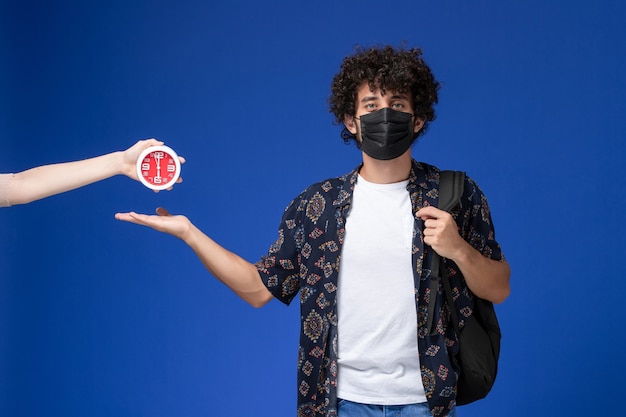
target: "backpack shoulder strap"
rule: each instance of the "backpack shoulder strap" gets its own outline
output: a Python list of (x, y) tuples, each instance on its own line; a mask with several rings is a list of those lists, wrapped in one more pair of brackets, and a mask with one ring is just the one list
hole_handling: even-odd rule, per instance
[[(458, 204), (463, 193), (465, 180), (465, 172), (461, 171), (450, 171), (446, 170), (440, 172), (439, 193), (438, 208), (449, 212)], [(427, 322), (427, 328), (432, 335), (436, 332), (436, 328), (433, 328), (434, 315), (436, 295), (439, 288), (439, 283), (443, 272), (446, 276), (444, 278), (444, 285), (444, 290), (449, 301), (451, 297), (447, 275), (439, 255), (433, 252), (431, 266), (430, 296), (429, 300)], [(454, 315), (455, 328), (458, 328), (458, 321)]]
[(439, 198), (438, 208), (448, 212), (454, 208), (460, 201), (464, 189), (465, 177), (465, 173), (461, 171), (440, 171)]

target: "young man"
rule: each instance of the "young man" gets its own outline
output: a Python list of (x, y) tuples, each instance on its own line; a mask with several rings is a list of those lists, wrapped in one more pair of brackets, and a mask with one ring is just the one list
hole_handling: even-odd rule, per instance
[[(455, 308), (466, 317), (472, 306), (472, 294), (499, 303), (509, 295), (509, 268), (496, 241), (486, 200), (477, 185), (468, 177), (457, 218), (437, 209), (439, 169), (411, 158), (411, 146), (435, 117), (434, 110), (439, 85), (417, 49), (405, 50), (388, 47), (360, 50), (345, 59), (333, 82), (330, 106), (338, 122), (345, 126), (341, 136), (347, 141), (354, 140), (362, 152), (363, 163), (349, 174), (311, 185), (287, 206), (280, 226), (278, 239), (255, 266), (225, 249), (201, 232), (185, 216), (172, 216), (160, 207), (155, 217), (132, 213), (117, 213), (118, 219), (149, 226), (181, 238), (193, 249), (210, 272), (253, 306), (260, 307), (273, 298), (289, 304), (299, 291), (302, 321), (298, 363), (298, 416), (381, 416), (388, 412), (403, 416), (454, 416), (457, 367), (452, 358), (458, 347), (441, 288), (436, 294), (430, 294), (430, 260), (434, 251), (449, 260), (451, 284), (457, 296)], [(429, 297), (436, 297), (436, 332), (425, 328)]]
[[(9, 207), (15, 205), (25, 204), (54, 195), (75, 189), (118, 175), (125, 175), (137, 181), (136, 162), (142, 151), (151, 146), (163, 145), (163, 142), (155, 139), (148, 139), (139, 141), (125, 151), (119, 151), (79, 161), (75, 161), (46, 165), (33, 168), (14, 174), (0, 174), (0, 207)], [(184, 163), (184, 158), (179, 159)]]

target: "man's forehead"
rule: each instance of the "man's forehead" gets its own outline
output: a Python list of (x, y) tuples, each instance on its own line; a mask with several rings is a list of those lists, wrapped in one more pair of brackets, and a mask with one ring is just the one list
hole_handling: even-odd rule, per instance
[(381, 89), (380, 81), (376, 80), (363, 80), (361, 84), (358, 89), (359, 93), (366, 94), (370, 93), (372, 94), (389, 95), (404, 96), (408, 97), (410, 95), (407, 90), (403, 89), (397, 89), (389, 88), (383, 85)]

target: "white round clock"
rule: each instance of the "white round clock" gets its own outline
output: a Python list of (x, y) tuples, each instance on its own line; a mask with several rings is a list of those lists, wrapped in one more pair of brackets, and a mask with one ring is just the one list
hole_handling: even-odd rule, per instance
[(163, 190), (172, 187), (180, 176), (181, 166), (179, 158), (175, 151), (165, 145), (160, 146), (153, 146), (146, 149), (139, 156), (136, 163), (137, 175), (140, 181), (147, 187), (154, 190)]

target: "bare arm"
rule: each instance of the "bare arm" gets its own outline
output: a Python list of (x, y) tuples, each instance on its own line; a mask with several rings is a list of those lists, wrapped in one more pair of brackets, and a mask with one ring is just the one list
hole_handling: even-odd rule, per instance
[(117, 175), (125, 175), (133, 179), (138, 180), (134, 164), (142, 151), (150, 146), (162, 145), (163, 142), (153, 139), (139, 141), (125, 151), (120, 151), (79, 161), (46, 165), (34, 168), (12, 175), (6, 187), (6, 200), (12, 205), (24, 204), (50, 196), (75, 189)]
[(424, 243), (429, 245), (441, 256), (452, 260), (456, 263), (464, 277), (470, 290), (478, 297), (497, 303), (503, 302), (510, 293), (510, 268), (508, 263), (487, 258), (468, 243), (459, 235), (457, 225), (449, 213), (434, 207), (426, 207), (419, 210), (416, 215), (424, 220)]
[(115, 215), (116, 219), (150, 227), (156, 230), (170, 234), (183, 240), (195, 253), (209, 271), (222, 282), (226, 285), (240, 297), (254, 307), (261, 307), (274, 298), (262, 281), (257, 269), (254, 265), (219, 245), (191, 223), (187, 217), (179, 215), (173, 217), (164, 208), (157, 208), (157, 216), (134, 213), (119, 213)]

